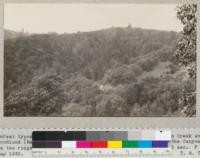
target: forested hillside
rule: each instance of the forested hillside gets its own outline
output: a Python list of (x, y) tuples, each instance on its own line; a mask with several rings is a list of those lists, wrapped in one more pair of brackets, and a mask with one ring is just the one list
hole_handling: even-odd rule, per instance
[(153, 30), (146, 30), (138, 28), (131, 28), (130, 26), (125, 28), (112, 28), (91, 32), (80, 32), (72, 34), (37, 34), (26, 36), (22, 35), (16, 38), (5, 38), (4, 66), (5, 70), (4, 79), (4, 104), (5, 116), (106, 116), (139, 116), (143, 117), (150, 116), (183, 116), (183, 108), (178, 103), (182, 93), (182, 88), (192, 92), (195, 88), (195, 83), (187, 76), (187, 71), (184, 67), (179, 65), (174, 53), (180, 34), (173, 32)]
[(28, 36), (31, 34), (26, 33), (25, 34), (22, 29), (22, 32), (19, 32), (9, 30), (5, 30), (4, 33), (4, 38), (5, 40), (9, 39), (18, 38), (22, 36)]

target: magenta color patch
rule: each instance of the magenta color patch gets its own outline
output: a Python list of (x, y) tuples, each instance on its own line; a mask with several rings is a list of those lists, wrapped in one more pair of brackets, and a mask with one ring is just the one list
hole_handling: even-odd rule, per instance
[(79, 148), (91, 148), (91, 143), (92, 145), (91, 141), (77, 141), (76, 143), (76, 147)]

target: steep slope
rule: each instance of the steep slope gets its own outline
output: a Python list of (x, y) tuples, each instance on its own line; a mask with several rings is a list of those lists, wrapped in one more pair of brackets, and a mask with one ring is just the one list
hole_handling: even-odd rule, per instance
[(5, 115), (34, 116), (134, 116), (172, 116), (178, 113), (180, 115), (181, 107), (178, 107), (178, 100), (181, 94), (182, 87), (189, 84), (194, 85), (188, 79), (182, 80), (186, 73), (178, 73), (181, 69), (173, 55), (179, 35), (175, 32), (152, 30), (146, 30), (138, 28), (112, 28), (90, 32), (80, 32), (72, 34), (64, 34), (60, 35), (54, 34), (37, 34), (28, 36), (24, 36), (13, 39), (5, 40)]

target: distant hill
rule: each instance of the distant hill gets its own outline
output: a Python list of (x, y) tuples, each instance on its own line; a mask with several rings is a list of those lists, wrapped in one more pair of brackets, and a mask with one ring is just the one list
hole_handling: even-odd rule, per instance
[[(7, 32), (5, 39), (5, 72), (5, 115), (10, 116), (111, 116), (182, 116), (181, 112), (182, 108), (177, 105), (182, 91), (183, 86), (193, 87), (194, 85), (189, 79), (184, 68), (179, 65), (174, 55), (176, 44), (179, 38), (179, 33), (171, 31), (149, 30), (138, 28), (125, 27), (127, 28), (111, 28), (89, 32), (81, 32), (69, 34), (38, 34), (26, 36), (20, 36), (14, 32)], [(15, 40), (11, 40), (14, 36)]]
[(10, 30), (4, 30), (4, 38), (5, 40), (8, 39), (18, 38), (19, 37), (31, 35), (27, 33), (18, 32)]

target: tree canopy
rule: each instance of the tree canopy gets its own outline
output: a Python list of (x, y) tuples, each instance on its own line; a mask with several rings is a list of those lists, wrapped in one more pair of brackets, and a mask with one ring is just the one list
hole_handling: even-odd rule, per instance
[(186, 86), (183, 90), (183, 93), (181, 98), (180, 99), (179, 103), (184, 109), (185, 115), (188, 116), (192, 116), (196, 114), (196, 87), (195, 83), (196, 79), (196, 41), (197, 35), (196, 37), (197, 31), (197, 16), (196, 18), (197, 10), (197, 5), (195, 4), (186, 4), (177, 7), (177, 17), (181, 22), (183, 25), (183, 30), (181, 34), (181, 37), (177, 45), (177, 50), (176, 48), (175, 54), (180, 64), (184, 65), (188, 69), (188, 73), (193, 83), (189, 89)]
[[(11, 38), (6, 38), (4, 47), (5, 53), (5, 76), (4, 80), (5, 94), (5, 115), (10, 116), (107, 116), (184, 116), (180, 102), (180, 98), (182, 94), (182, 90), (190, 85), (194, 85), (194, 81), (187, 76), (187, 71), (183, 65), (179, 65), (179, 61), (173, 56), (178, 40), (182, 37), (181, 33), (170, 31), (146, 30), (139, 28), (126, 27), (124, 28), (110, 28), (102, 30), (90, 32), (81, 32), (70, 34), (38, 34), (22, 36)], [(186, 88), (190, 91), (192, 89)]]

